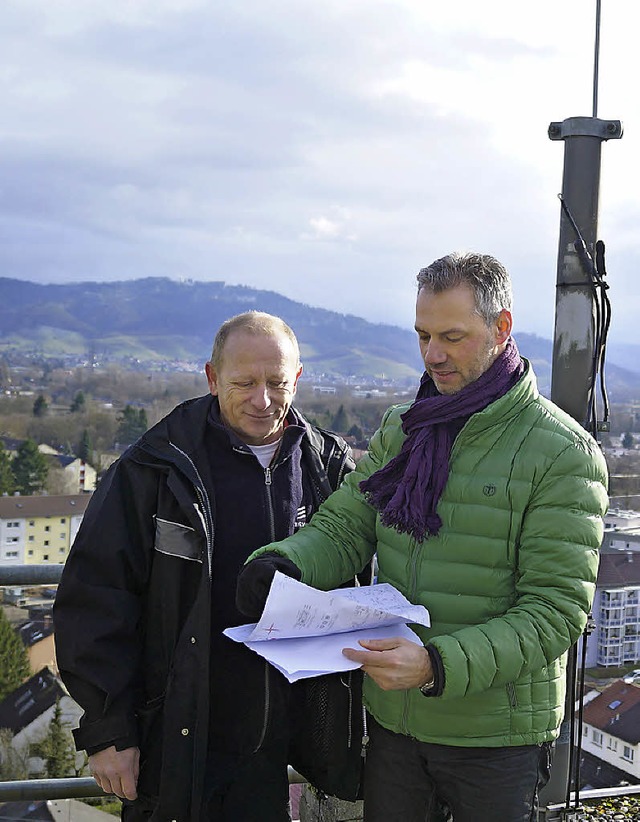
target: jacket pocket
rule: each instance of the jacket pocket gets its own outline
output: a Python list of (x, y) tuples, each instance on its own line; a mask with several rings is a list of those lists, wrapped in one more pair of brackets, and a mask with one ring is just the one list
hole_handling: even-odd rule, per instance
[(154, 549), (160, 553), (179, 558), (202, 563), (201, 548), (201, 538), (194, 529), (181, 523), (165, 520), (155, 516), (156, 531)]
[(510, 681), (506, 686), (507, 694), (509, 702), (510, 708), (514, 709), (518, 707), (515, 685)]

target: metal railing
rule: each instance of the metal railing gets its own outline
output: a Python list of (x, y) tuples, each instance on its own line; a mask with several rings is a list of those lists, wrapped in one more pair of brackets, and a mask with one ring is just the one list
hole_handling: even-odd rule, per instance
[[(0, 782), (0, 802), (32, 800), (84, 798), (102, 797), (106, 795), (91, 776), (57, 779), (32, 779)], [(64, 565), (0, 565), (0, 587), (44, 585), (59, 583)], [(580, 791), (580, 802), (588, 802), (600, 799), (640, 795), (640, 784), (616, 788), (594, 789)], [(559, 822), (573, 818), (570, 811), (568, 812), (564, 804), (549, 804), (539, 810), (538, 822)], [(306, 783), (305, 779), (289, 766), (289, 783)]]

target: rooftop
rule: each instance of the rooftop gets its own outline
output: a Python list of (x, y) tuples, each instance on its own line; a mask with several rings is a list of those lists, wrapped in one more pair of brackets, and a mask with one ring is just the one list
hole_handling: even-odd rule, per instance
[(0, 519), (55, 516), (74, 515), (83, 515), (92, 495), (87, 493), (71, 495), (36, 495), (30, 496), (24, 495), (0, 496)]

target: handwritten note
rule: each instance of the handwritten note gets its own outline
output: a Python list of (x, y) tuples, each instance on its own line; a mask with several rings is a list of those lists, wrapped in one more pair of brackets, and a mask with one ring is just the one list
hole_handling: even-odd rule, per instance
[(342, 654), (343, 647), (360, 648), (358, 640), (396, 637), (401, 636), (416, 642), (420, 641), (406, 623), (430, 625), (427, 609), (412, 604), (390, 584), (337, 589), (329, 592), (319, 591), (276, 571), (261, 619), (258, 623), (226, 629), (224, 634), (235, 641), (242, 642), (272, 663), (291, 681), (330, 672), (358, 668), (357, 663), (350, 662)]

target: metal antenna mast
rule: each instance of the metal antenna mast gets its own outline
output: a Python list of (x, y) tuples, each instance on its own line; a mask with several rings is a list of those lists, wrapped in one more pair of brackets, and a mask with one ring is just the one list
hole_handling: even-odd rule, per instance
[[(599, 344), (598, 309), (596, 297), (597, 273), (595, 266), (601, 157), (601, 146), (605, 140), (622, 138), (622, 123), (618, 120), (602, 120), (597, 118), (601, 1), (597, 0), (592, 117), (575, 117), (549, 124), (548, 138), (565, 143), (557, 272), (555, 328), (552, 373), (551, 399), (587, 428), (594, 402), (595, 378)], [(568, 795), (570, 775), (569, 766), (573, 725), (574, 697), (571, 672), (575, 670), (577, 654), (575, 646), (569, 653), (565, 715), (557, 742), (554, 765), (550, 781), (542, 795), (546, 803), (562, 803)]]

